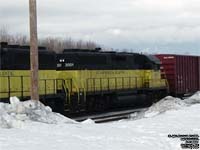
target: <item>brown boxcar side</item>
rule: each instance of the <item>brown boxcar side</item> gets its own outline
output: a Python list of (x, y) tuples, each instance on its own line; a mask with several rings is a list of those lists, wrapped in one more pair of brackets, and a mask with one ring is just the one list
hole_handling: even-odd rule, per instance
[(173, 95), (181, 95), (191, 93), (193, 93), (199, 90), (200, 90), (200, 57), (198, 56), (190, 56), (178, 55), (162, 54), (158, 54), (160, 55), (155, 55), (160, 59), (161, 63), (161, 68), (162, 76), (166, 78), (168, 80), (170, 93)]

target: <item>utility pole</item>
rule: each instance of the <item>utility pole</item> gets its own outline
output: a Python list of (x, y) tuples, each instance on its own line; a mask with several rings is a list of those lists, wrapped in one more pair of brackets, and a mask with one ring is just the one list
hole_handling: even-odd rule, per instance
[(37, 28), (37, 13), (36, 4), (36, 0), (29, 0), (29, 6), (30, 24), (30, 56), (31, 74), (31, 99), (34, 100), (39, 100), (39, 96), (38, 91), (39, 87), (38, 86), (38, 45)]

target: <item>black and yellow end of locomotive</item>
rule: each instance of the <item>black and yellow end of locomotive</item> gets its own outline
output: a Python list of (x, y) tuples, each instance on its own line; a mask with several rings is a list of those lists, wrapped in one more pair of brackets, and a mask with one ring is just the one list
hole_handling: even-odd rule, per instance
[[(167, 84), (165, 79), (161, 79), (160, 68), (160, 62), (153, 56), (139, 54), (135, 53), (115, 52), (105, 52), (98, 50), (77, 50), (72, 49), (64, 50), (62, 54), (55, 54), (54, 52), (50, 52), (43, 48), (39, 48), (39, 90), (40, 100), (45, 104), (51, 106), (54, 111), (62, 113), (66, 112), (97, 111), (107, 110), (113, 108), (146, 105), (150, 105), (156, 100), (166, 95), (167, 91)], [(24, 100), (30, 98), (30, 70), (29, 47), (25, 46), (9, 45), (2, 43), (0, 49), (1, 58), (0, 71), (0, 100), (6, 102), (12, 96), (16, 96)]]

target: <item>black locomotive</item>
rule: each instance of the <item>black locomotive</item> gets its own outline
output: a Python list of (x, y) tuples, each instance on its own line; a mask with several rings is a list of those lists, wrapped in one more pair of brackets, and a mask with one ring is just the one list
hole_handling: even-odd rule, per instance
[[(166, 95), (167, 89), (166, 80), (161, 78), (160, 69), (160, 63), (158, 59), (153, 56), (134, 53), (116, 52), (105, 52), (98, 49), (94, 50), (88, 50), (70, 49), (64, 50), (62, 54), (58, 54), (47, 51), (44, 47), (39, 47), (39, 88), (40, 100), (47, 105), (50, 105), (53, 109), (55, 111), (63, 113), (64, 112), (99, 111), (105, 110), (116, 107), (120, 107), (142, 105), (142, 104), (149, 105), (155, 100), (160, 98)], [(28, 46), (8, 45), (5, 43), (1, 43), (0, 52), (1, 56), (0, 73), (0, 101), (7, 101), (12, 96), (17, 96), (21, 99), (30, 99), (30, 70), (29, 48)]]

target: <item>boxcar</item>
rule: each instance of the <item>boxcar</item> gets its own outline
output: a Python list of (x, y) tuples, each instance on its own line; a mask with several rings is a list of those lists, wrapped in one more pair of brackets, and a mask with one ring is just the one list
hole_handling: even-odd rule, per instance
[(191, 94), (199, 90), (200, 90), (200, 56), (178, 55), (162, 54), (158, 54), (160, 55), (155, 55), (160, 59), (161, 63), (161, 67), (162, 77), (167, 79), (169, 86), (169, 90), (171, 95), (177, 96), (181, 96), (185, 94)]

